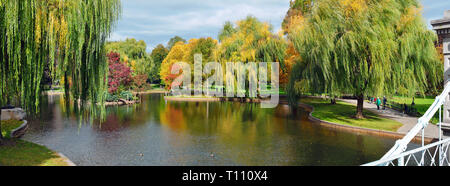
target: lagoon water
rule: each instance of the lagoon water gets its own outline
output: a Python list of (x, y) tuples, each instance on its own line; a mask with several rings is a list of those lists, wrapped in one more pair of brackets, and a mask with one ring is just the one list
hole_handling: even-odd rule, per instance
[(379, 159), (395, 143), (394, 139), (376, 136), (356, 134), (320, 126), (307, 119), (308, 113), (300, 108), (295, 110), (286, 105), (280, 105), (273, 109), (262, 109), (258, 103), (219, 102), (204, 103), (184, 102), (165, 102), (163, 95), (155, 94), (143, 96), (142, 104), (127, 106), (114, 106), (106, 108), (106, 119), (102, 122), (95, 120), (91, 122), (77, 119), (76, 115), (64, 108), (62, 96), (47, 96), (43, 101), (40, 115), (34, 119), (29, 119), (30, 125), (28, 132), (23, 138), (46, 146), (53, 150), (63, 153), (77, 165), (275, 165), (358, 165)]

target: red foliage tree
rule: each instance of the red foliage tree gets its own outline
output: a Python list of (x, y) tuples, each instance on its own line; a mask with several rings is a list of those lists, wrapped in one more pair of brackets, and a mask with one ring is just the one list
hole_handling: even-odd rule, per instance
[(136, 89), (136, 90), (141, 91), (145, 90), (144, 89), (144, 85), (145, 85), (148, 78), (148, 76), (144, 74), (140, 74), (142, 75), (137, 75), (133, 77), (133, 83)]
[(114, 94), (118, 89), (121, 85), (126, 86), (128, 86), (132, 80), (131, 75), (131, 68), (126, 65), (120, 62), (120, 53), (111, 52), (107, 55), (108, 57), (109, 66), (108, 83), (108, 92)]
[(108, 63), (111, 64), (116, 63), (120, 63), (120, 54), (115, 52), (111, 52), (107, 54), (108, 59)]
[[(168, 74), (164, 80), (165, 82), (168, 86), (167, 85), (167, 90), (169, 90), (173, 87), (171, 86), (180, 86), (183, 84), (179, 82), (173, 82), (178, 76), (182, 75), (183, 71), (181, 69), (180, 72), (177, 74)], [(175, 64), (171, 64), (173, 65), (170, 65), (169, 69), (172, 69)]]

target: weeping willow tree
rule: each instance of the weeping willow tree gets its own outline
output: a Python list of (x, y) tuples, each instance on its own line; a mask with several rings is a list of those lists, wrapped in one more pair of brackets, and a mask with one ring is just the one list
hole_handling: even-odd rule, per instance
[(344, 94), (354, 94), (358, 99), (356, 117), (363, 118), (363, 103), (365, 95), (378, 96), (395, 94), (398, 89), (402, 87), (408, 89), (409, 94), (422, 93), (428, 88), (435, 88), (442, 75), (442, 67), (438, 59), (434, 44), (436, 37), (434, 33), (428, 29), (421, 15), (421, 8), (418, 0), (315, 0), (305, 25), (291, 32), (288, 37), (293, 43), (301, 58), (295, 65), (291, 76), (288, 93), (291, 103), (295, 103), (296, 95), (302, 92), (326, 94), (333, 96)]
[(53, 77), (63, 77), (66, 96), (82, 102), (89, 100), (94, 103), (102, 103), (105, 98), (103, 93), (106, 89), (106, 78), (107, 68), (104, 49), (105, 41), (109, 36), (120, 14), (121, 8), (120, 0), (0, 0), (0, 78), (0, 106), (6, 104), (14, 104), (23, 108), (29, 113), (37, 113), (39, 108), (40, 84), (45, 64), (48, 63)]
[[(234, 25), (232, 22), (226, 22), (223, 27), (218, 36), (220, 43), (215, 51), (215, 60), (221, 63), (224, 70), (227, 62), (241, 62), (246, 65), (249, 62), (279, 62), (281, 67), (280, 70), (280, 74), (286, 73), (285, 63), (284, 63), (287, 45), (285, 40), (281, 34), (274, 34), (272, 31), (272, 27), (270, 24), (263, 22), (252, 16), (248, 16), (247, 18), (239, 21)], [(233, 81), (230, 76), (225, 76), (229, 81)], [(228, 80), (224, 79), (225, 83)]]
[(261, 22), (256, 18), (252, 16), (248, 16), (246, 19), (238, 21), (236, 26), (229, 22), (225, 24), (219, 35), (220, 44), (216, 52), (216, 56), (219, 61), (229, 62), (232, 61), (238, 62), (239, 61), (246, 63), (247, 62), (278, 62), (282, 63), (284, 60), (286, 45), (285, 41), (278, 35), (272, 33), (272, 27), (270, 24)]

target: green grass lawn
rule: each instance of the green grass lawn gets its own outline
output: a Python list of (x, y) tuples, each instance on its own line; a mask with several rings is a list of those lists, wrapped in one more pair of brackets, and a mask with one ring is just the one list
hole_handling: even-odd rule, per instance
[(12, 139), (8, 136), (12, 130), (20, 126), (24, 122), (15, 120), (10, 120), (1, 122), (2, 132), (5, 138), (0, 146), (0, 165), (7, 166), (66, 166), (69, 164), (55, 152), (50, 150), (44, 146), (40, 145), (30, 142), (18, 139)]
[(163, 87), (165, 86), (161, 86), (160, 84), (149, 84), (147, 89), (145, 90), (147, 91), (151, 90), (156, 91), (164, 91), (167, 90)]
[(19, 127), (23, 124), (23, 121), (13, 120), (7, 120), (5, 121), (1, 121), (2, 133), (2, 135), (6, 138), (10, 138), (10, 134), (12, 131), (13, 130)]
[(313, 116), (324, 121), (346, 125), (360, 127), (365, 128), (382, 130), (395, 132), (399, 128), (403, 125), (398, 122), (391, 119), (384, 118), (372, 112), (364, 110), (365, 119), (356, 119), (354, 116), (356, 112), (356, 106), (345, 102), (339, 101), (334, 105), (330, 104), (329, 100), (317, 98), (302, 98), (299, 102), (313, 106), (314, 108), (312, 115)]
[[(416, 108), (418, 113), (421, 115), (423, 115), (429, 108), (435, 100), (435, 97), (425, 97), (421, 98), (416, 97), (414, 100), (415, 104), (414, 108)], [(395, 96), (389, 100), (387, 101), (392, 101), (397, 103), (411, 105), (412, 101), (412, 98), (405, 97), (399, 96)], [(439, 114), (437, 111), (436, 113), (432, 119), (431, 122), (434, 123), (438, 123), (439, 119)]]
[[(419, 113), (424, 114), (435, 100), (435, 98), (433, 97), (417, 98), (417, 96), (414, 100), (416, 108)], [(394, 96), (394, 97), (390, 99), (395, 102), (403, 104), (405, 103), (409, 105), (412, 103), (412, 98), (403, 97), (399, 96)]]

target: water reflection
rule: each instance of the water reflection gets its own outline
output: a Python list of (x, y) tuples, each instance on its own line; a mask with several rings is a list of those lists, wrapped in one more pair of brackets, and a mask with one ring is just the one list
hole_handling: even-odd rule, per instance
[(162, 95), (153, 94), (144, 96), (141, 104), (136, 105), (107, 107), (104, 121), (96, 120), (92, 122), (85, 118), (80, 122), (79, 118), (72, 108), (65, 107), (63, 98), (58, 96), (44, 98), (40, 116), (30, 121), (30, 129), (24, 138), (47, 146), (66, 155), (78, 165), (357, 165), (375, 160), (383, 155), (393, 144), (394, 140), (380, 137), (359, 135), (327, 128), (311, 123), (307, 118), (307, 113), (301, 109), (292, 109), (286, 105), (280, 105), (273, 109), (261, 109), (259, 104), (228, 102), (197, 103), (193, 102), (165, 102)]

